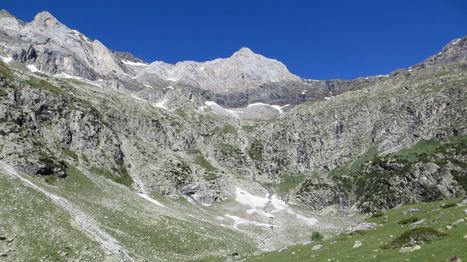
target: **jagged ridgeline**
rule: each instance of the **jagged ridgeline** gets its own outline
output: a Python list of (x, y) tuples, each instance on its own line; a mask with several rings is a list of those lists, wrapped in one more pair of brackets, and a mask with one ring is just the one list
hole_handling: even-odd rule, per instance
[[(99, 42), (65, 26), (47, 12), (39, 13), (32, 22), (23, 22), (3, 10), (0, 15), (0, 258), (9, 261), (103, 261), (172, 261), (244, 259), (272, 261), (308, 261), (312, 256), (318, 261), (331, 259), (357, 260), (363, 257), (398, 261), (402, 258), (446, 260), (450, 256), (465, 256), (465, 196), (467, 188), (466, 131), (467, 37), (453, 40), (437, 54), (410, 68), (397, 70), (389, 75), (345, 80), (306, 80), (294, 75), (278, 60), (269, 59), (244, 47), (230, 57), (206, 62), (185, 61), (173, 65), (158, 61), (149, 64), (128, 53), (112, 51)], [(329, 255), (333, 242), (346, 252), (334, 257)], [(282, 253), (275, 251), (305, 243)]]

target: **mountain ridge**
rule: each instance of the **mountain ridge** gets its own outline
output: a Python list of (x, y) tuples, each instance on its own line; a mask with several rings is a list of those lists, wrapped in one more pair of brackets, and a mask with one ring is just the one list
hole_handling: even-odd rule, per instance
[[(148, 64), (130, 53), (110, 50), (97, 40), (92, 40), (76, 30), (68, 28), (47, 11), (39, 12), (32, 22), (25, 23), (17, 19), (5, 10), (4, 15), (0, 20), (0, 33), (4, 36), (0, 42), (0, 54), (33, 66), (38, 70), (53, 75), (65, 74), (74, 77), (80, 77), (93, 81), (97, 84), (138, 96), (144, 99), (150, 99), (157, 103), (166, 100), (168, 105), (179, 105), (189, 101), (197, 101), (197, 107), (203, 106), (205, 102), (213, 101), (222, 106), (230, 108), (245, 107), (251, 104), (262, 103), (280, 106), (295, 105), (308, 101), (322, 100), (329, 96), (358, 88), (362, 88), (376, 79), (388, 76), (379, 76), (346, 80), (307, 80), (290, 73), (285, 65), (279, 61), (255, 53), (250, 49), (244, 46), (230, 56), (202, 62), (190, 61), (180, 61), (172, 65), (158, 60)], [(408, 71), (428, 65), (428, 59), (413, 67)], [(451, 57), (458, 60), (466, 57), (461, 47), (461, 57)], [(465, 37), (455, 46), (463, 45)], [(439, 59), (431, 62), (439, 63)], [(174, 87), (180, 91), (173, 90)]]

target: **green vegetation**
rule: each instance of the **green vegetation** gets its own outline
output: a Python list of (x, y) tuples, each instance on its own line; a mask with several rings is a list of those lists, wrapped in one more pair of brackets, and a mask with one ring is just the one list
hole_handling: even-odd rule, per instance
[(69, 214), (61, 208), (53, 203), (50, 199), (43, 194), (25, 185), (20, 180), (14, 179), (10, 179), (5, 175), (0, 173), (0, 235), (11, 243), (7, 245), (7, 241), (0, 241), (0, 253), (13, 249), (0, 259), (2, 261), (100, 261), (104, 260), (104, 253), (101, 249), (99, 244), (78, 228)]
[(413, 146), (409, 148), (401, 150), (391, 156), (399, 160), (405, 161), (413, 163), (419, 161), (420, 157), (427, 154), (431, 154), (435, 152), (436, 150), (441, 144), (440, 142), (434, 139), (429, 139), (431, 140), (422, 140), (417, 143)]
[(408, 245), (412, 245), (415, 243), (419, 243), (428, 242), (439, 239), (441, 237), (447, 235), (444, 233), (442, 233), (436, 229), (429, 227), (419, 227), (421, 228), (416, 228), (406, 231), (399, 236), (388, 244), (382, 247), (386, 249), (393, 248), (400, 248)]
[(453, 202), (448, 202), (450, 203), (446, 203), (441, 206), (443, 209), (455, 207), (457, 206), (457, 204)]
[(324, 237), (320, 232), (316, 231), (314, 231), (311, 236), (311, 240), (314, 241), (321, 241), (325, 238)]
[(72, 150), (69, 148), (63, 148), (63, 153), (67, 156), (75, 160), (78, 160), (79, 158), (77, 154)]
[[(466, 136), (459, 136), (440, 141), (434, 139), (426, 140), (422, 140), (410, 147), (388, 155), (383, 156), (379, 156), (375, 148), (371, 148), (364, 154), (358, 157), (354, 160), (334, 169), (330, 173), (330, 177), (335, 183), (341, 192), (349, 196), (354, 195), (358, 200), (358, 207), (365, 212), (372, 212), (396, 206), (404, 202), (396, 195), (397, 191), (393, 186), (387, 186), (391, 183), (390, 179), (398, 176), (404, 180), (406, 179), (411, 180), (409, 171), (420, 168), (419, 163), (433, 163), (443, 168), (449, 168), (454, 179), (466, 190), (467, 188), (467, 177), (463, 171), (467, 166), (458, 156), (467, 155), (467, 140)], [(441, 193), (437, 186), (425, 187), (420, 197), (425, 201), (433, 201), (441, 199)], [(326, 185), (318, 185), (307, 180), (304, 184), (307, 188), (302, 189), (306, 191), (318, 187), (326, 187)], [(461, 168), (451, 168), (451, 163)]]
[(377, 159), (378, 155), (378, 152), (376, 148), (372, 147), (368, 150), (368, 151), (363, 154), (359, 156), (354, 160), (334, 169), (330, 172), (330, 176), (332, 177), (339, 176), (355, 176), (359, 174), (363, 168), (364, 164), (375, 159)]
[(66, 163), (62, 161), (58, 161), (52, 157), (41, 151), (40, 155), (39, 160), (43, 165), (37, 172), (38, 175), (45, 176), (53, 176), (56, 170), (64, 170), (66, 167)]
[(281, 178), (280, 182), (276, 185), (276, 187), (279, 193), (284, 194), (295, 188), (301, 183), (305, 180), (305, 178), (304, 174), (285, 174), (287, 175), (282, 175)]
[(237, 132), (236, 128), (232, 125), (230, 124), (225, 124), (222, 128), (218, 127), (217, 126), (214, 130), (214, 133), (219, 134), (236, 134)]
[(217, 169), (213, 166), (211, 164), (204, 156), (201, 151), (197, 150), (194, 150), (190, 153), (194, 154), (194, 163), (199, 166), (209, 171), (213, 171)]
[[(188, 219), (184, 212), (176, 213), (177, 217), (170, 216), (148, 201), (138, 196), (126, 188), (112, 186), (110, 181), (98, 175), (91, 179), (84, 175), (77, 169), (71, 167), (67, 169), (68, 179), (60, 183), (61, 190), (57, 190), (57, 194), (63, 195), (71, 201), (78, 204), (83, 211), (89, 214), (110, 234), (120, 242), (131, 254), (135, 260), (165, 260), (170, 261), (175, 258), (182, 261), (208, 257), (213, 254), (249, 253), (254, 251), (253, 246), (241, 234), (219, 226), (215, 226), (196, 219)], [(174, 209), (180, 208), (179, 203), (174, 206), (175, 201), (163, 200)], [(187, 204), (185, 208), (194, 208), (192, 204)], [(193, 210), (184, 210), (191, 215)], [(155, 194), (153, 197), (157, 199), (160, 195)], [(108, 199), (112, 199), (111, 206)]]
[(129, 187), (133, 184), (133, 180), (129, 174), (127, 172), (126, 168), (123, 167), (116, 171), (118, 172), (111, 172), (111, 171), (104, 169), (96, 167), (93, 167), (91, 170), (92, 173), (96, 175), (102, 176), (106, 178), (110, 179), (117, 183), (119, 183), (128, 187)]
[(182, 109), (180, 108), (176, 108), (174, 111), (175, 114), (182, 118), (186, 118), (187, 116), (186, 112)]
[[(466, 241), (464, 237), (467, 231), (467, 223), (453, 223), (464, 217), (464, 207), (458, 206), (442, 210), (441, 205), (445, 203), (451, 203), (452, 201), (447, 201), (411, 204), (385, 211), (386, 216), (367, 218), (367, 222), (379, 225), (374, 229), (356, 233), (338, 235), (321, 241), (322, 248), (315, 250), (311, 250), (315, 243), (294, 246), (280, 252), (276, 251), (257, 256), (245, 257), (246, 261), (265, 261), (269, 262), (306, 261), (391, 261), (395, 262), (402, 261), (445, 261), (455, 255), (463, 259), (467, 257)], [(400, 221), (413, 217), (415, 211), (418, 218), (424, 221), (414, 229), (407, 230), (406, 226), (399, 224)], [(400, 252), (399, 247), (409, 242), (410, 238), (414, 239), (422, 249), (411, 252)], [(363, 244), (359, 248), (354, 248), (355, 241), (359, 241)], [(452, 226), (452, 229), (447, 229), (447, 226)]]
[(30, 77), (30, 78), (27, 82), (31, 87), (39, 89), (43, 89), (53, 93), (63, 93), (63, 90), (60, 88), (54, 85), (53, 85), (47, 81), (34, 77)]
[(2, 76), (8, 79), (12, 79), (13, 77), (13, 75), (10, 70), (7, 66), (3, 61), (0, 61), (0, 76)]
[(258, 161), (261, 161), (263, 157), (263, 153), (264, 147), (261, 141), (257, 139), (256, 139), (252, 141), (248, 150), (248, 152), (247, 152), (251, 159)]
[(243, 130), (249, 133), (254, 132), (256, 130), (256, 126), (252, 125), (243, 125), (242, 128)]
[(384, 212), (380, 211), (374, 213), (370, 216), (373, 218), (381, 217), (384, 216)]
[(220, 153), (225, 156), (238, 156), (242, 154), (242, 151), (235, 145), (228, 144), (224, 143), (221, 143), (217, 145), (217, 149), (218, 148)]
[(411, 218), (406, 218), (399, 221), (398, 224), (402, 225), (406, 225), (414, 223), (420, 220), (419, 219), (418, 217), (409, 217)]
[(44, 176), (43, 177), (45, 182), (49, 184), (54, 185), (56, 183), (57, 179), (57, 177), (52, 175), (46, 175)]

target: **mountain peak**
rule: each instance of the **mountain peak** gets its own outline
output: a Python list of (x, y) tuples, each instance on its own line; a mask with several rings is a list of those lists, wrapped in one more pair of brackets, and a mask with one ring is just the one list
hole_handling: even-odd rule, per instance
[(52, 14), (47, 11), (41, 11), (43, 12), (39, 12), (35, 17), (33, 23), (40, 25), (42, 25), (48, 27), (56, 26), (61, 24)]
[(250, 48), (246, 47), (243, 47), (241, 48), (236, 52), (231, 56), (246, 56), (255, 55), (255, 54)]
[(0, 17), (12, 17), (12, 16), (9, 12), (4, 9), (0, 9)]

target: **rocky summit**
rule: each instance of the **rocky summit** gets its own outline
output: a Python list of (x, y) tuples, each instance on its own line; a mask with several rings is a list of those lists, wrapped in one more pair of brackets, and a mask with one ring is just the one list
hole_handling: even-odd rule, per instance
[(245, 47), (228, 57), (204, 62), (186, 61), (170, 64), (159, 61), (147, 63), (129, 53), (110, 50), (102, 43), (64, 25), (48, 12), (41, 12), (30, 22), (24, 22), (2, 9), (0, 19), (0, 260), (13, 261), (256, 261), (329, 261), (334, 246), (342, 250), (339, 261), (358, 261), (361, 254), (382, 255), (381, 261), (400, 261), (405, 258), (439, 260), (456, 256), (467, 258), (465, 248), (465, 196), (467, 189), (467, 98), (467, 37), (453, 40), (438, 53), (409, 68), (396, 70), (389, 75), (357, 78), (353, 80), (308, 80), (294, 75), (279, 61), (262, 56)]

